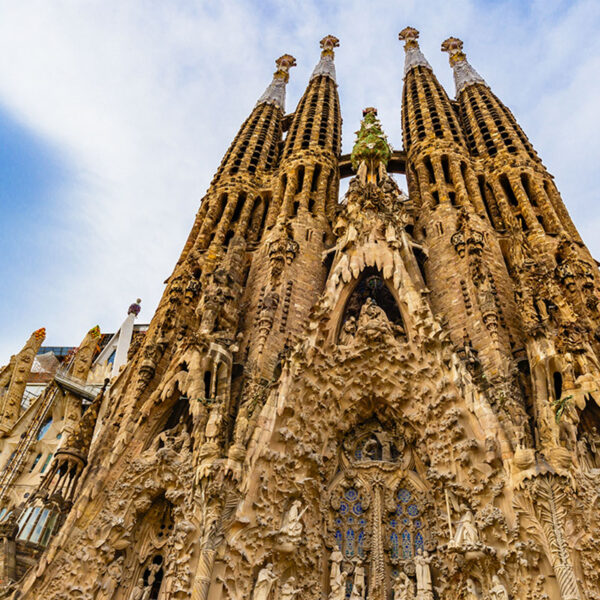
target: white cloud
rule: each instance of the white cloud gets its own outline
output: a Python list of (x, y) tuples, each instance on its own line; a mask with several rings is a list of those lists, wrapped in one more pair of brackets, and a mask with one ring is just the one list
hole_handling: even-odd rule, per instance
[(56, 218), (44, 235), (48, 253), (30, 257), (31, 264), (23, 273), (23, 288), (31, 291), (0, 316), (0, 363), (21, 346), (31, 330), (45, 324), (50, 344), (77, 344), (87, 329), (98, 322), (106, 330), (117, 328), (130, 301), (139, 295), (144, 299), (141, 320), (149, 319), (190, 229), (197, 206), (234, 134), (269, 81), (275, 57), (290, 51), (299, 60), (288, 89), (288, 111), (293, 109), (318, 58), (318, 40), (329, 32), (342, 40), (336, 58), (344, 124), (344, 150), (349, 151), (364, 106), (376, 105), (392, 145), (401, 148), (400, 112), (403, 52), (396, 33), (409, 23), (421, 30), (421, 45), (441, 81), (453, 95), (448, 59), (438, 51), (441, 41), (450, 34), (462, 37), (470, 60), (514, 112), (557, 181), (564, 198), (593, 253), (600, 257), (600, 242), (591, 234), (598, 225), (592, 179), (598, 161), (600, 125), (595, 113), (600, 46), (596, 34), (600, 20), (600, 9), (596, 2), (479, 2), (468, 0), (392, 3), (387, 0), (328, 2), (311, 1), (154, 3), (118, 0), (86, 2), (2, 1), (0, 25), (0, 101), (22, 122), (61, 151), (73, 168), (74, 179), (53, 199)]

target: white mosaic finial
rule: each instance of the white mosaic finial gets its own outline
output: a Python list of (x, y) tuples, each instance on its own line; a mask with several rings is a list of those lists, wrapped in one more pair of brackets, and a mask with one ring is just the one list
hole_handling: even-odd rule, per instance
[(339, 47), (339, 40), (335, 36), (329, 35), (321, 40), (320, 45), (322, 49), (320, 61), (315, 68), (309, 80), (311, 80), (318, 76), (325, 75), (336, 81), (336, 73), (334, 61), (334, 48)]
[(399, 34), (399, 39), (405, 42), (404, 51), (405, 49), (405, 61), (404, 76), (406, 76), (411, 69), (417, 66), (422, 66), (431, 70), (433, 69), (423, 54), (420, 49), (417, 40), (419, 36), (419, 31), (412, 27), (405, 27)]
[(285, 113), (285, 103), (286, 85), (289, 80), (289, 68), (296, 66), (296, 59), (287, 53), (276, 60), (277, 69), (273, 75), (273, 79), (263, 94), (258, 100), (257, 105), (263, 103), (272, 104), (279, 107)]
[(456, 92), (457, 98), (460, 93), (465, 87), (478, 83), (487, 85), (485, 81), (469, 63), (463, 50), (463, 43), (459, 38), (450, 37), (442, 43), (441, 50), (449, 53), (449, 60), (450, 64), (453, 69)]

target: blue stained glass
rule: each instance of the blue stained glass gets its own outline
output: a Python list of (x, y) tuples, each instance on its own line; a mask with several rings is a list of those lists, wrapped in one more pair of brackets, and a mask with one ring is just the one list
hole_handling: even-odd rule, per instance
[(391, 543), (391, 554), (392, 558), (398, 558), (399, 554), (399, 540), (396, 531), (392, 531), (390, 539)]
[(354, 548), (355, 539), (355, 535), (354, 530), (348, 529), (346, 532), (346, 548), (345, 555), (348, 557), (353, 557), (355, 552), (355, 546)]
[(400, 489), (398, 492), (397, 496), (400, 501), (404, 503), (408, 502), (410, 500), (411, 496), (411, 492), (405, 489)]
[(352, 489), (348, 489), (345, 494), (345, 498), (350, 501), (352, 501), (356, 499), (358, 495), (356, 490)]
[(410, 522), (410, 520), (406, 518), (404, 518), (403, 517), (402, 522), (404, 525), (408, 525)]
[(343, 539), (341, 531), (338, 528), (335, 533), (335, 538), (337, 546), (341, 549), (343, 544)]
[(342, 522), (343, 521), (339, 518), (338, 517), (335, 521), (336, 526), (337, 525), (340, 525)]
[(397, 508), (396, 513), (399, 517), (402, 514), (403, 510), (403, 508), (401, 504), (397, 504)]
[(422, 551), (424, 548), (424, 543), (423, 536), (421, 532), (417, 532), (415, 536), (415, 548), (418, 549), (420, 548)]
[(411, 534), (407, 529), (403, 530), (401, 535), (402, 539), (402, 543), (403, 555), (404, 558), (412, 558), (412, 551)]
[(345, 514), (348, 510), (348, 504), (344, 502), (341, 502), (340, 505), (339, 512), (343, 514)]
[(355, 452), (355, 458), (358, 460), (362, 460), (362, 448), (357, 448)]
[(364, 558), (364, 541), (365, 535), (363, 530), (362, 529), (359, 533), (358, 538), (358, 546), (357, 550), (358, 554), (361, 558)]
[(422, 527), (422, 522), (418, 519), (414, 521), (414, 526), (417, 530), (418, 529)]
[(348, 578), (346, 582), (346, 589), (345, 598), (350, 598), (352, 590), (353, 584), (353, 582), (351, 578)]
[(366, 523), (365, 519), (361, 519), (358, 521), (359, 525), (364, 526)]
[(410, 504), (407, 509), (407, 513), (411, 516), (415, 516), (418, 515), (419, 509), (418, 511), (418, 507), (414, 504)]
[(395, 528), (397, 523), (398, 522), (394, 519), (393, 518), (390, 522), (390, 525)]
[(348, 517), (347, 521), (349, 524), (353, 524), (354, 522), (354, 521), (353, 517), (349, 516), (351, 517)]
[(360, 502), (357, 502), (353, 507), (353, 512), (357, 515), (358, 515), (362, 514), (363, 510), (361, 505)]

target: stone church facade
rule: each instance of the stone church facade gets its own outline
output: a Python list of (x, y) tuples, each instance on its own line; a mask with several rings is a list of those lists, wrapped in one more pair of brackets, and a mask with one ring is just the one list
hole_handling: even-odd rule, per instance
[[(467, 60), (460, 40), (451, 37), (442, 44), (455, 75), (456, 100), (449, 98), (418, 46), (418, 31), (407, 26), (400, 34), (406, 53), (401, 117), (405, 150), (392, 151), (374, 108), (366, 108), (351, 156), (341, 156), (341, 118), (334, 63), (335, 36), (323, 38), (321, 57), (293, 114), (285, 114), (285, 90), (294, 57), (280, 56), (273, 80), (239, 130), (214, 177), (144, 339), (119, 374), (107, 383), (69, 432), (36, 491), (0, 524), (3, 597), (24, 599), (149, 600), (391, 600), (579, 600), (600, 598), (600, 389), (600, 324), (597, 265), (576, 231), (553, 180), (514, 117)], [(27, 527), (45, 537), (26, 553), (22, 533)], [(406, 173), (408, 194), (400, 190), (390, 173)], [(352, 175), (345, 198), (338, 203), (339, 180)]]

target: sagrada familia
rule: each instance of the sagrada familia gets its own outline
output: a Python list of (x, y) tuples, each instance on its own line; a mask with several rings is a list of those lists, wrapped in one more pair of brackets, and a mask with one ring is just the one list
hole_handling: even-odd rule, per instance
[[(273, 79), (236, 135), (214, 176), (147, 332), (119, 371), (91, 395), (87, 383), (97, 330), (93, 329), (36, 401), (29, 423), (16, 437), (0, 473), (0, 573), (3, 598), (58, 600), (577, 600), (600, 599), (600, 324), (598, 267), (573, 224), (553, 180), (515, 118), (466, 59), (461, 40), (451, 37), (442, 44), (454, 73), (456, 100), (448, 97), (418, 45), (418, 32), (409, 26), (399, 34), (406, 50), (402, 105), (403, 151), (392, 151), (374, 108), (366, 108), (351, 155), (341, 155), (341, 119), (334, 64), (335, 36), (324, 37), (320, 59), (295, 110), (287, 115), (283, 104), (293, 56), (280, 56)], [(0, 446), (22, 421), (20, 402), (27, 375), (45, 334), (39, 330), (0, 374)], [(33, 460), (31, 449), (52, 407), (60, 406), (62, 440), (34, 491), (16, 502), (15, 483)], [(339, 179), (352, 176), (346, 196), (338, 203)], [(390, 173), (406, 174), (408, 194), (400, 190)]]

